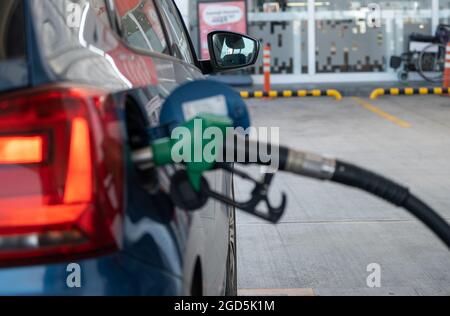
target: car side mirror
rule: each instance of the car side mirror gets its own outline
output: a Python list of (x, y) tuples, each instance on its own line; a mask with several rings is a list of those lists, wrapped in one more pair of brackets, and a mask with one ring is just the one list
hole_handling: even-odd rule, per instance
[(259, 53), (260, 47), (260, 43), (256, 40), (248, 36), (237, 33), (224, 31), (215, 31), (208, 34), (208, 43), (210, 56), (211, 60), (210, 60), (213, 72), (219, 72), (242, 68), (250, 66), (256, 63)]

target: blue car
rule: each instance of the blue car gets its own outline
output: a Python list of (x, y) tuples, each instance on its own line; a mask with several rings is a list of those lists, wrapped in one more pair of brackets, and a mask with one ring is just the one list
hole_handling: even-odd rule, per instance
[[(148, 129), (158, 123), (160, 108), (166, 97), (180, 85), (212, 73), (248, 66), (254, 63), (257, 55), (229, 54), (234, 48), (243, 52), (245, 36), (225, 32), (216, 40), (210, 39), (211, 60), (198, 60), (185, 26), (174, 2), (169, 0), (1, 0), (0, 5), (0, 295), (237, 295), (236, 266), (235, 210), (212, 200), (201, 211), (191, 212), (175, 207), (169, 193), (171, 177), (176, 167), (154, 168), (135, 165), (132, 156), (148, 146)], [(218, 171), (207, 176), (212, 189), (233, 198), (232, 176)]]

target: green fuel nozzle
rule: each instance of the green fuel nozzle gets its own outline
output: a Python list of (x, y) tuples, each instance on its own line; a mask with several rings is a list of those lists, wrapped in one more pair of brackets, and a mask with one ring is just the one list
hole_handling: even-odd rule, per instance
[(156, 166), (162, 166), (170, 164), (184, 164), (190, 183), (196, 191), (200, 191), (202, 177), (204, 172), (214, 169), (218, 156), (222, 150), (228, 129), (233, 127), (233, 123), (231, 119), (225, 116), (209, 114), (199, 114), (199, 115), (174, 129), (170, 138), (166, 137), (155, 140), (151, 145), (153, 153), (153, 161)]

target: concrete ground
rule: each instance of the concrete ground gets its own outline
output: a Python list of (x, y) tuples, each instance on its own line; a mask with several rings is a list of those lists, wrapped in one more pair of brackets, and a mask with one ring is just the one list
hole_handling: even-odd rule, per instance
[[(279, 225), (271, 225), (240, 212), (237, 219), (239, 288), (244, 295), (450, 295), (450, 253), (442, 243), (418, 221), (407, 213), (361, 192), (328, 183), (323, 183), (285, 174), (277, 174), (271, 195), (275, 201), (279, 201), (280, 191), (287, 192), (289, 209)], [(280, 127), (281, 143), (297, 148), (341, 158), (370, 168), (407, 185), (450, 221), (450, 98), (435, 96), (383, 97), (376, 101), (360, 98), (346, 98), (340, 102), (327, 98), (258, 100), (248, 101), (255, 126)], [(372, 262), (381, 266), (381, 288), (368, 288), (366, 280), (370, 273), (366, 269)], [(245, 199), (249, 184), (238, 181), (237, 198)], [(254, 175), (259, 174), (259, 168), (250, 169)]]

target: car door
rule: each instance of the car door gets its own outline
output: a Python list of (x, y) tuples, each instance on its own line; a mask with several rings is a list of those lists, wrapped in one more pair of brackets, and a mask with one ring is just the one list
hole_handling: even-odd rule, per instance
[[(176, 66), (179, 62), (176, 58), (172, 57), (165, 29), (161, 22), (159, 12), (153, 0), (115, 0), (114, 14), (118, 25), (118, 32), (129, 50), (115, 53), (115, 59), (120, 61), (119, 65), (124, 68), (130, 69), (140, 74), (137, 83), (133, 85), (133, 89), (126, 92), (137, 104), (128, 104), (126, 113), (129, 143), (132, 150), (147, 146), (148, 125), (155, 127), (158, 123), (161, 106), (164, 100), (179, 84), (175, 78)], [(135, 257), (147, 262), (161, 266), (180, 277), (184, 277), (183, 266), (186, 259), (187, 242), (190, 226), (191, 214), (184, 210), (176, 209), (172, 215), (173, 204), (170, 211), (166, 212), (165, 207), (168, 203), (162, 195), (156, 196), (154, 192), (159, 191), (159, 187), (153, 187), (154, 183), (149, 183), (147, 179), (158, 179), (157, 186), (161, 186), (164, 193), (169, 192), (170, 179), (174, 172), (173, 166), (157, 168), (157, 176), (135, 168), (130, 168), (128, 180), (128, 208), (127, 213), (129, 220), (125, 226), (126, 239), (132, 240), (127, 250)], [(184, 73), (186, 80), (194, 80), (194, 71)], [(140, 70), (130, 66), (141, 60), (148, 61), (140, 63)], [(198, 252), (198, 248), (190, 250), (188, 255), (195, 256)], [(160, 260), (156, 261), (157, 257), (156, 253), (162, 253)], [(151, 76), (144, 75), (148, 71), (152, 72)], [(179, 294), (190, 294), (183, 292)]]
[[(199, 211), (201, 219), (201, 228), (203, 232), (203, 238), (202, 242), (204, 246), (203, 259), (203, 271), (205, 278), (206, 284), (205, 294), (217, 295), (222, 293), (228, 252), (229, 217), (230, 209), (219, 202), (211, 200), (203, 210)], [(190, 80), (191, 77), (200, 78), (200, 70), (196, 67), (197, 59), (193, 47), (182, 18), (174, 2), (165, 0), (155, 0), (160, 9), (161, 17), (165, 25), (170, 44), (172, 55), (181, 62), (174, 65), (175, 73), (175, 79), (178, 85)], [(224, 195), (230, 195), (231, 189), (231, 176), (221, 171), (216, 171), (205, 175), (212, 189)]]

